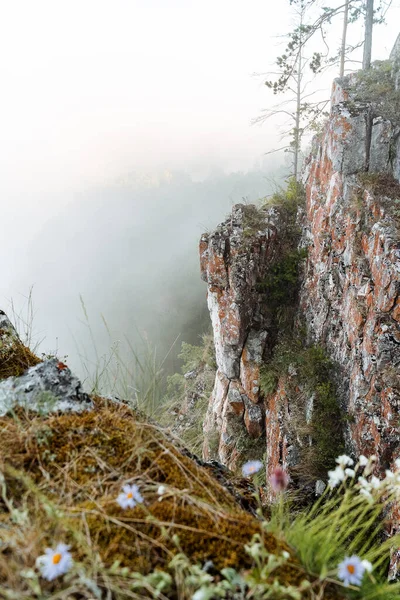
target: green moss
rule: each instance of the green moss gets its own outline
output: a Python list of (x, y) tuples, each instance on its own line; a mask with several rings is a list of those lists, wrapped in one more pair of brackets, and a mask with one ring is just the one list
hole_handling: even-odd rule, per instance
[[(195, 563), (212, 560), (217, 569), (237, 566), (250, 568), (251, 560), (243, 548), (260, 529), (259, 521), (240, 507), (232, 493), (212, 476), (209, 470), (200, 466), (173, 446), (158, 428), (142, 421), (127, 407), (96, 401), (96, 410), (78, 415), (61, 415), (42, 418), (20, 412), (18, 422), (8, 417), (0, 418), (0, 471), (4, 473), (9, 502), (17, 509), (21, 506), (36, 517), (36, 533), (41, 545), (51, 545), (56, 538), (73, 544), (75, 557), (85, 561), (85, 540), (90, 539), (90, 553), (98, 553), (107, 569), (117, 560), (123, 565), (143, 573), (168, 564), (173, 555), (182, 551)], [(146, 502), (132, 509), (122, 510), (115, 500), (126, 481), (136, 481)], [(266, 534), (264, 540), (269, 552), (284, 550), (287, 546), (271, 534)], [(11, 528), (12, 516), (0, 506), (0, 520)], [(161, 483), (168, 490), (161, 500), (156, 492)], [(287, 576), (291, 581), (298, 577), (298, 571), (294, 569)], [(63, 509), (51, 509), (52, 501)], [(177, 546), (174, 535), (180, 538)], [(11, 552), (10, 561), (15, 562)]]
[(267, 296), (266, 301), (271, 309), (275, 311), (278, 307), (285, 306), (290, 306), (294, 304), (298, 290), (299, 270), (301, 261), (305, 259), (307, 255), (306, 249), (288, 251), (287, 253), (270, 267), (263, 281), (258, 284), (258, 290), (264, 292)]
[[(251, 561), (244, 551), (244, 545), (254, 533), (259, 532), (259, 525), (255, 519), (239, 510), (230, 514), (221, 513), (220, 518), (209, 509), (208, 510), (177, 496), (163, 499), (160, 503), (158, 497), (146, 504), (145, 509), (139, 506), (123, 512), (112, 498), (106, 498), (101, 502), (107, 509), (103, 512), (97, 509), (93, 515), (88, 511), (87, 521), (91, 536), (97, 541), (102, 559), (107, 564), (111, 564), (115, 560), (120, 560), (121, 564), (142, 572), (148, 572), (156, 567), (165, 566), (172, 555), (177, 553), (178, 549), (174, 541), (174, 535), (178, 536), (180, 549), (195, 562), (203, 563), (207, 560), (212, 560), (217, 569), (239, 565), (250, 567)], [(270, 535), (269, 544), (272, 551), (278, 547), (277, 541)]]

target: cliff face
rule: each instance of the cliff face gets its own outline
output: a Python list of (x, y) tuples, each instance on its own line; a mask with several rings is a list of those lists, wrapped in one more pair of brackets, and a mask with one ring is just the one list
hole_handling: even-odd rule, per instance
[(308, 163), (304, 177), (307, 193), (307, 211), (303, 238), (311, 240), (300, 300), (300, 309), (305, 318), (310, 338), (323, 344), (338, 366), (340, 403), (347, 416), (346, 436), (348, 448), (357, 454), (364, 453), (379, 455), (387, 468), (399, 446), (400, 355), (400, 221), (395, 202), (400, 196), (400, 185), (391, 177), (399, 175), (399, 130), (390, 121), (375, 117), (370, 104), (363, 104), (352, 101), (350, 96), (337, 81), (334, 86), (331, 118), (322, 139)]
[[(316, 431), (323, 426), (325, 438), (329, 438), (329, 427), (336, 431), (339, 420), (347, 451), (356, 454), (378, 454), (382, 468), (387, 468), (400, 453), (400, 132), (399, 114), (400, 100), (398, 71), (400, 44), (399, 40), (388, 62), (375, 66), (370, 72), (353, 75), (334, 82), (330, 117), (321, 135), (313, 141), (312, 151), (304, 167), (305, 207), (297, 210), (297, 225), (302, 232), (296, 246), (308, 249), (298, 283), (300, 292), (295, 294), (291, 329), (283, 334), (279, 311), (271, 309), (271, 287), (262, 293), (260, 283), (277, 271), (277, 265), (287, 253), (287, 233), (281, 211), (275, 207), (259, 209), (241, 205), (235, 206), (230, 217), (212, 233), (201, 238), (200, 247), (202, 276), (208, 285), (208, 302), (214, 333), (218, 370), (204, 425), (205, 437), (204, 454), (217, 456), (221, 462), (233, 468), (257, 454), (266, 458), (267, 475), (279, 464), (290, 469), (300, 468), (303, 457), (315, 443)], [(308, 384), (301, 356), (307, 346), (324, 366), (323, 352), (331, 363), (330, 380), (316, 378), (314, 391)], [(286, 370), (279, 372), (273, 389), (260, 389), (260, 369), (282, 362), (282, 356), (287, 358)], [(329, 403), (334, 389), (338, 418)]]
[(232, 211), (232, 215), (210, 235), (203, 235), (200, 242), (200, 250), (202, 278), (208, 283), (208, 303), (214, 334), (217, 368), (216, 378), (204, 426), (205, 436), (204, 455), (206, 459), (216, 457), (231, 468), (235, 468), (240, 457), (242, 444), (249, 438), (258, 439), (262, 436), (264, 428), (264, 413), (260, 395), (260, 368), (268, 336), (268, 319), (261, 296), (256, 287), (256, 282), (265, 275), (268, 265), (279, 250), (279, 214), (273, 211), (258, 211), (252, 206), (236, 205)]

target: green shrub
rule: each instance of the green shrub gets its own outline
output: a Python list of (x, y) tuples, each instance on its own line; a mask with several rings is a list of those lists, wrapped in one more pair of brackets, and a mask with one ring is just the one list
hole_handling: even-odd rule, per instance
[[(188, 448), (195, 454), (201, 454), (204, 439), (203, 430), (203, 422), (207, 409), (210, 395), (214, 384), (216, 367), (214, 343), (212, 333), (204, 333), (201, 339), (201, 344), (197, 346), (183, 342), (179, 356), (182, 363), (181, 373), (176, 373), (167, 377), (167, 392), (158, 415), (158, 420), (164, 426), (171, 427), (179, 436)], [(185, 417), (179, 424), (179, 429), (176, 429), (178, 412)], [(191, 405), (186, 413), (188, 399)], [(186, 373), (192, 373), (191, 377), (185, 378)]]
[(263, 364), (260, 370), (260, 383), (261, 389), (264, 394), (268, 395), (272, 394), (276, 391), (279, 379), (278, 373), (274, 369), (270, 364)]
[(271, 206), (283, 209), (288, 214), (286, 215), (294, 217), (297, 215), (298, 207), (305, 205), (305, 191), (304, 186), (293, 178), (290, 178), (286, 189), (281, 188), (264, 201), (264, 206)]
[[(376, 61), (370, 70), (361, 70), (354, 75), (349, 86), (350, 93), (355, 102), (371, 103), (373, 112), (373, 117), (377, 116), (381, 116), (394, 122), (399, 123), (400, 107), (400, 92), (395, 89), (394, 82), (391, 74), (392, 66), (391, 61)], [(346, 103), (350, 111), (357, 110), (357, 106), (351, 100)]]
[(182, 343), (181, 351), (178, 357), (182, 362), (182, 372), (185, 373), (192, 371), (202, 366), (206, 365), (216, 369), (215, 353), (212, 333), (204, 333), (201, 338), (201, 344), (198, 346), (192, 345), (185, 342)]
[[(285, 379), (285, 391), (290, 397), (291, 422), (290, 427), (296, 430), (300, 438), (312, 437), (313, 445), (311, 449), (308, 443), (303, 446), (300, 468), (302, 472), (307, 472), (307, 479), (316, 480), (334, 465), (334, 457), (344, 450), (342, 428), (343, 422), (338, 405), (334, 380), (335, 366), (321, 346), (316, 345), (307, 347), (301, 335), (296, 336), (288, 335), (281, 338), (275, 347), (273, 355), (270, 361), (262, 366), (260, 378), (261, 390), (267, 395), (275, 393), (280, 377)], [(307, 423), (305, 402), (313, 396), (313, 407), (311, 413), (311, 420)], [(292, 376), (288, 376), (291, 369)]]
[(245, 205), (244, 208), (243, 231), (243, 237), (248, 238), (254, 237), (258, 230), (265, 228), (265, 223), (266, 213), (260, 208), (252, 204), (250, 205)]
[(292, 327), (296, 309), (300, 278), (299, 279), (301, 261), (307, 257), (307, 248), (298, 248), (301, 232), (297, 222), (297, 215), (299, 207), (303, 206), (305, 202), (305, 191), (303, 185), (291, 178), (286, 189), (280, 189), (271, 197), (266, 200), (264, 205), (268, 207), (275, 207), (280, 217), (280, 244), (263, 279), (257, 282), (256, 290), (265, 294), (265, 305), (271, 316), (272, 325), (271, 330), (271, 345), (273, 346), (279, 331), (288, 331)]
[(258, 290), (264, 292), (267, 296), (266, 301), (269, 307), (275, 311), (278, 307), (292, 305), (295, 301), (298, 289), (299, 273), (300, 263), (307, 255), (307, 249), (296, 250), (288, 251), (279, 261), (272, 265), (263, 281), (258, 284)]

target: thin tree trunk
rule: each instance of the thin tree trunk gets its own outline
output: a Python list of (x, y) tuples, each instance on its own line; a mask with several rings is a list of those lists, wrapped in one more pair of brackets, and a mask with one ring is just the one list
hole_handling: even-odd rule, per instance
[(364, 43), (363, 64), (363, 70), (369, 69), (371, 65), (372, 43), (373, 20), (374, 12), (374, 0), (366, 0), (366, 6), (365, 29), (365, 39)]
[[(302, 80), (303, 58), (302, 54), (303, 50), (303, 43), (300, 39), (297, 72), (296, 115), (295, 121), (294, 140), (294, 178), (297, 183), (299, 176), (299, 166), (300, 144), (300, 130), (301, 108), (301, 86)], [(303, 23), (304, 9), (303, 4), (301, 9), (300, 30), (301, 31)]]
[(341, 46), (340, 69), (340, 74), (339, 72), (340, 77), (344, 77), (345, 58), (346, 48), (347, 30), (348, 26), (349, 4), (349, 0), (346, 0), (343, 25), (342, 42)]
[(301, 79), (302, 59), (302, 55), (300, 51), (298, 68), (299, 67), (298, 73), (297, 88), (297, 94), (296, 115), (294, 137), (294, 177), (296, 181), (298, 181), (299, 173), (299, 163), (300, 141), (300, 127), (301, 105)]

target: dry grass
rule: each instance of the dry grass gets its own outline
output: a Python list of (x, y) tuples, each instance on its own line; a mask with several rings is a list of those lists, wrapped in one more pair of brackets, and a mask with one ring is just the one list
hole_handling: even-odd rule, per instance
[[(252, 564), (243, 547), (260, 529), (259, 521), (239, 507), (233, 495), (215, 480), (211, 473), (183, 454), (169, 441), (158, 427), (140, 420), (130, 408), (97, 399), (95, 410), (81, 415), (61, 415), (42, 418), (19, 411), (13, 416), (0, 418), (0, 470), (4, 475), (0, 505), (0, 598), (30, 598), (32, 582), (28, 575), (33, 573), (36, 558), (49, 546), (61, 541), (70, 544), (75, 562), (81, 565), (79, 572), (53, 583), (40, 582), (42, 598), (87, 598), (85, 586), (89, 580), (100, 589), (109, 590), (109, 598), (128, 598), (129, 577), (112, 574), (117, 560), (120, 568), (126, 567), (129, 572), (151, 573), (157, 568), (167, 569), (171, 558), (179, 552), (185, 553), (194, 564), (212, 560), (217, 570), (225, 567), (246, 568)], [(137, 483), (145, 500), (145, 504), (123, 511), (115, 501), (124, 482)], [(284, 565), (285, 582), (296, 583), (304, 576), (298, 566)], [(272, 535), (264, 534), (265, 545), (272, 554), (288, 547)], [(157, 490), (162, 483), (167, 491), (160, 501)], [(123, 593), (113, 590), (116, 577), (123, 588)]]
[(21, 343), (9, 338), (8, 332), (0, 330), (0, 379), (4, 379), (13, 376), (21, 376), (29, 367), (34, 366), (42, 361), (28, 348)]

